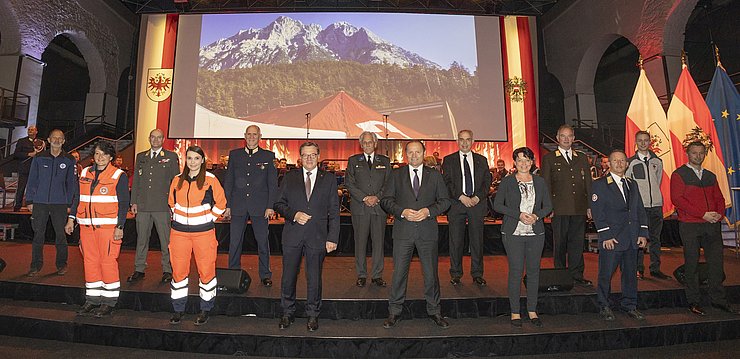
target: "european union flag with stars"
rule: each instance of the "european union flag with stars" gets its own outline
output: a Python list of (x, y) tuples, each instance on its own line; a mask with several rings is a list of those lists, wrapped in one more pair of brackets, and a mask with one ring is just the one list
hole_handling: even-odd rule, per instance
[(729, 184), (731, 188), (738, 188), (731, 191), (733, 198), (733, 208), (727, 210), (727, 216), (731, 223), (736, 223), (740, 218), (740, 167), (740, 95), (723, 67), (718, 63), (707, 95), (706, 101), (712, 115), (720, 143)]

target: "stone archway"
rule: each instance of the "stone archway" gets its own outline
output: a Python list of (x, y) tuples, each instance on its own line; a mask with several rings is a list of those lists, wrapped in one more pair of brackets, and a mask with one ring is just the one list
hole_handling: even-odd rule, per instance
[(20, 35), (20, 26), (14, 10), (11, 5), (3, 1), (0, 1), (0, 55), (15, 55), (19, 54), (21, 46)]
[(598, 127), (598, 122), (594, 92), (594, 80), (599, 63), (604, 53), (611, 43), (623, 36), (618, 34), (610, 33), (601, 36), (592, 42), (581, 58), (576, 75), (575, 88), (575, 105), (578, 107), (576, 113), (579, 120), (588, 126)]
[(93, 43), (90, 41), (84, 33), (72, 30), (60, 32), (57, 36), (63, 35), (69, 38), (79, 50), (87, 63), (90, 80), (90, 88), (89, 92), (105, 92), (108, 85), (108, 81), (103, 60), (100, 53)]

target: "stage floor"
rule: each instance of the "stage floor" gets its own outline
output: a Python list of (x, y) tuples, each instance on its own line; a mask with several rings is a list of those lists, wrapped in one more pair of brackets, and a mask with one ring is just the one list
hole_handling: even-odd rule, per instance
[[(31, 245), (26, 243), (0, 242), (0, 254), (8, 263), (8, 267), (0, 275), (0, 281), (24, 282), (57, 286), (84, 287), (84, 276), (81, 253), (75, 245), (69, 247), (68, 273), (64, 276), (58, 276), (54, 265), (55, 249), (53, 245), (44, 245), (44, 265), (39, 276), (31, 278), (24, 276), (29, 269), (31, 254)], [(463, 267), (466, 272), (461, 285), (453, 286), (449, 281), (449, 256), (439, 256), (439, 273), (442, 299), (506, 297), (508, 268), (506, 255), (484, 256), (484, 277), (489, 284), (483, 288), (475, 285), (467, 272), (471, 266), (469, 256), (463, 257)], [(368, 284), (364, 289), (355, 286), (356, 277), (354, 258), (328, 255), (324, 263), (323, 280), (323, 298), (340, 300), (387, 299), (390, 287), (383, 288)], [(155, 250), (149, 251), (147, 275), (142, 281), (132, 284), (126, 282), (126, 278), (132, 273), (135, 251), (123, 249), (119, 258), (119, 267), (123, 291), (169, 293), (169, 285), (160, 283), (161, 273), (161, 252)], [(245, 296), (278, 299), (280, 296), (280, 280), (282, 273), (281, 256), (271, 256), (274, 286), (270, 288), (263, 287), (258, 281), (258, 263), (256, 255), (242, 255), (242, 267), (252, 276), (253, 282)], [(740, 260), (731, 249), (725, 249), (724, 266), (726, 275), (725, 286), (740, 286)], [(423, 283), (419, 259), (415, 257), (411, 264), (407, 299), (423, 299)], [(684, 288), (675, 279), (669, 280), (654, 279), (647, 275), (645, 280), (638, 281), (638, 291), (676, 290)], [(672, 276), (674, 270), (683, 264), (682, 248), (673, 248), (662, 252), (662, 271)], [(585, 252), (584, 256), (585, 262), (585, 277), (596, 284), (598, 265), (598, 254)], [(393, 267), (392, 258), (386, 256), (383, 278), (390, 283)], [(306, 291), (305, 277), (301, 274), (298, 279), (297, 292), (299, 299), (305, 299)], [(570, 294), (595, 294), (595, 288), (574, 287)], [(218, 254), (217, 267), (227, 267), (228, 254)], [(619, 271), (612, 279), (612, 292), (620, 291)], [(197, 273), (195, 263), (191, 262), (190, 283), (197, 283)], [(553, 258), (542, 258), (542, 268), (553, 268)], [(197, 294), (197, 285), (190, 285), (190, 294)]]

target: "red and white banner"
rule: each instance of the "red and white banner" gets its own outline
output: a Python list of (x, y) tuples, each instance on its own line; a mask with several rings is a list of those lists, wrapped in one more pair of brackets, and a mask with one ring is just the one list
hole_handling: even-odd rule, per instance
[(169, 124), (172, 87), (174, 81), (173, 74), (179, 14), (162, 14), (160, 15), (142, 15), (142, 35), (140, 39), (139, 74), (138, 72), (139, 85), (137, 89), (137, 108), (135, 146), (137, 152), (144, 151), (150, 147), (148, 142), (149, 132), (156, 128), (161, 129), (165, 135), (164, 148), (173, 149), (176, 141), (167, 137)]
[(669, 108), (667, 117), (670, 130), (671, 140), (674, 151), (675, 162), (677, 166), (687, 163), (688, 159), (683, 145), (696, 140), (702, 141), (706, 145), (711, 141), (712, 147), (707, 154), (703, 166), (715, 174), (720, 188), (724, 197), (726, 207), (731, 207), (730, 191), (719, 140), (709, 109), (684, 63), (680, 77)]
[(641, 69), (638, 81), (626, 116), (625, 151), (629, 156), (635, 153), (636, 149), (635, 140), (635, 133), (642, 130), (650, 133), (651, 139), (650, 149), (663, 161), (663, 174), (660, 187), (663, 198), (663, 216), (669, 216), (674, 210), (670, 197), (670, 176), (676, 168), (666, 114), (659, 100), (646, 75), (645, 69)]
[(503, 64), (504, 87), (506, 96), (505, 100), (508, 132), (510, 136), (509, 141), (513, 149), (526, 146), (532, 149), (538, 162), (540, 158), (539, 153), (539, 138), (536, 99), (536, 85), (533, 61), (533, 56), (529, 17), (521, 17), (507, 16), (500, 18)]

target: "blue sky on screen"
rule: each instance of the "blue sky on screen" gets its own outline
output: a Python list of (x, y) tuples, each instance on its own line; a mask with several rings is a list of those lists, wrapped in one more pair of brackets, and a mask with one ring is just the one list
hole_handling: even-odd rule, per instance
[(477, 64), (474, 16), (450, 15), (364, 13), (271, 13), (267, 14), (214, 14), (202, 16), (201, 47), (223, 38), (230, 37), (240, 30), (264, 27), (282, 15), (298, 20), (305, 24), (315, 23), (325, 27), (335, 22), (345, 21), (357, 27), (365, 27), (382, 38), (405, 49), (416, 53), (446, 68), (454, 61), (462, 64), (471, 71), (475, 71)]

